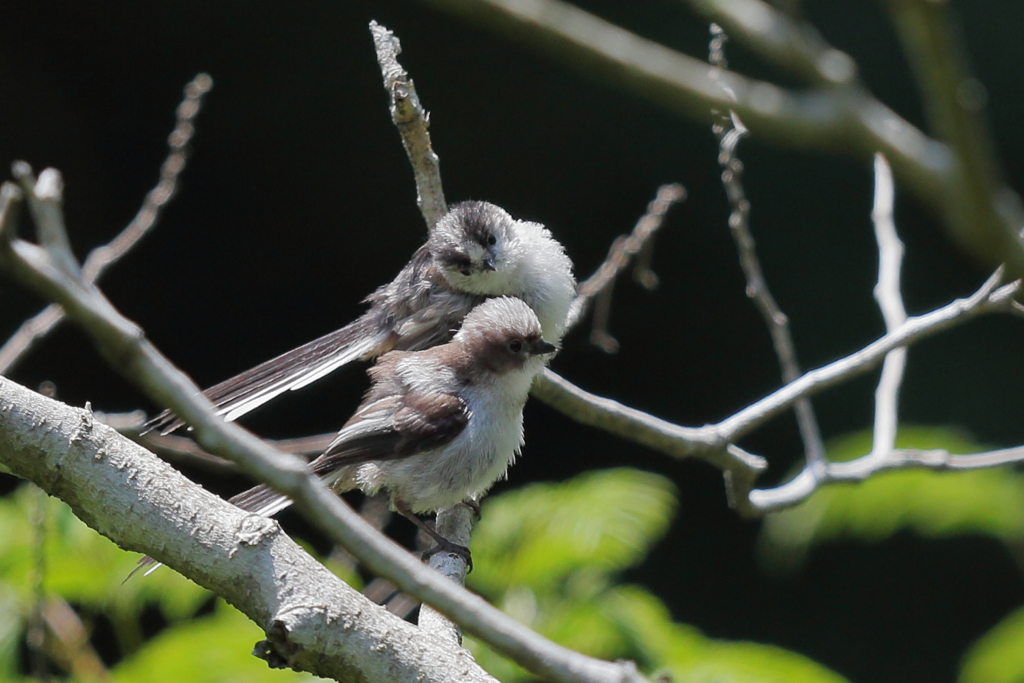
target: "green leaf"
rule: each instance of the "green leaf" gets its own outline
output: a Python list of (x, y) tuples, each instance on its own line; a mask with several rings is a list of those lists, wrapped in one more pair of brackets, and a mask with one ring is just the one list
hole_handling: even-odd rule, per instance
[(254, 645), (266, 637), (262, 630), (235, 609), (219, 600), (214, 614), (171, 627), (159, 634), (132, 656), (122, 661), (112, 672), (113, 681), (128, 683), (155, 683), (187, 681), (191, 683), (276, 683), (323, 680), (312, 676), (291, 671), (270, 669), (266, 663), (250, 654)]
[[(80, 521), (64, 503), (54, 498), (43, 496), (35, 487), (26, 484), (0, 500), (0, 533), (5, 540), (0, 546), (0, 591), (17, 609), (9, 610), (6, 616), (18, 619), (18, 630), (23, 633), (25, 616), (33, 600), (32, 583), (35, 562), (33, 549), (38, 530), (34, 522), (40, 503), (44, 511), (44, 593), (58, 595), (86, 614), (106, 613), (117, 630), (120, 645), (130, 648), (139, 643), (138, 617), (147, 604), (158, 604), (169, 621), (174, 621), (192, 615), (211, 596), (208, 592), (170, 570), (162, 569), (147, 577), (137, 576), (124, 583), (140, 555), (125, 552)], [(2, 627), (10, 630), (9, 620)]]
[(1024, 678), (1024, 619), (1024, 608), (1020, 608), (1009, 615), (972, 645), (965, 657), (959, 681), (961, 683), (1020, 683)]
[(676, 508), (675, 487), (662, 476), (631, 469), (614, 469), (583, 474), (561, 484), (536, 484), (487, 500), (483, 508), (481, 521), (474, 532), (472, 545), (476, 569), (469, 577), (471, 587), (481, 592), (498, 593), (511, 585), (527, 585), (544, 595), (584, 565), (591, 571), (607, 574), (629, 567), (641, 560), (652, 543), (665, 532)]
[[(882, 472), (861, 483), (831, 485), (817, 491), (800, 506), (768, 516), (762, 530), (759, 551), (765, 567), (778, 571), (790, 570), (799, 565), (814, 545), (840, 538), (854, 538), (871, 542), (881, 541), (902, 530), (908, 530), (926, 537), (938, 537), (969, 533), (988, 534), (1010, 543), (1024, 539), (1024, 477), (1007, 468), (954, 472), (940, 472), (918, 469)], [(953, 453), (983, 452), (986, 447), (967, 440), (961, 435), (947, 428), (903, 428), (896, 443), (899, 448), (945, 449)], [(836, 441), (829, 446), (829, 458), (835, 461), (848, 460), (870, 452), (870, 433), (862, 432)]]
[[(474, 588), (489, 592), (494, 602), (512, 617), (562, 645), (594, 657), (635, 660), (643, 671), (671, 671), (675, 681), (711, 682), (734, 681), (773, 683), (845, 683), (843, 678), (800, 655), (774, 646), (711, 640), (693, 627), (673, 622), (664, 603), (641, 587), (615, 585), (613, 573), (641, 560), (649, 547), (664, 531), (675, 510), (675, 489), (662, 477), (634, 470), (621, 469), (583, 474), (565, 483), (536, 485), (491, 499), (484, 508), (482, 521), (475, 532), (473, 549), (477, 568), (469, 577)], [(535, 677), (468, 637), (466, 643), (480, 664), (503, 683), (534, 681)]]
[(750, 642), (732, 642), (707, 638), (693, 627), (672, 622), (667, 609), (658, 599), (642, 588), (626, 586), (616, 590), (608, 596), (607, 612), (630, 637), (643, 659), (651, 669), (669, 670), (673, 683), (847, 683), (847, 679), (801, 655), (778, 647)]

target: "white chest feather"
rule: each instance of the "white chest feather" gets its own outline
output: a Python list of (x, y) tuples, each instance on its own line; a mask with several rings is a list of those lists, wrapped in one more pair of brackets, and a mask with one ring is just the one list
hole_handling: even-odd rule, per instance
[(466, 428), (452, 441), (440, 448), (398, 460), (373, 462), (362, 466), (357, 475), (358, 484), (368, 494), (387, 489), (395, 499), (402, 501), (417, 513), (428, 512), (482, 496), (496, 480), (503, 476), (523, 445), (523, 428), (522, 411), (533, 375), (531, 372), (517, 371), (503, 375), (491, 386), (469, 386), (461, 393), (471, 414)]

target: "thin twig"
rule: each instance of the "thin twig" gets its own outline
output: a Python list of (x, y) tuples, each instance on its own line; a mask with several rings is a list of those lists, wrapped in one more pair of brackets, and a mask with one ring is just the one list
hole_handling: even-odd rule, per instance
[(69, 274), (78, 275), (79, 266), (73, 254), (65, 228), (62, 208), (63, 180), (57, 169), (46, 169), (36, 179), (30, 165), (23, 161), (17, 161), (12, 164), (11, 172), (25, 194), (31, 200), (28, 205), (32, 216), (38, 243), (50, 253), (55, 264)]
[(642, 444), (679, 459), (693, 457), (704, 459), (723, 469), (744, 468), (763, 469), (767, 466), (761, 458), (745, 461), (724, 454), (729, 439), (715, 426), (695, 428), (677, 425), (624, 405), (614, 400), (592, 394), (576, 386), (549, 369), (545, 370), (534, 382), (531, 395), (580, 423), (595, 427), (629, 440)]
[(1021, 280), (1000, 287), (1004, 270), (998, 269), (977, 292), (966, 298), (956, 300), (945, 306), (925, 314), (908, 318), (903, 325), (850, 355), (825, 366), (806, 372), (799, 378), (716, 425), (730, 441), (740, 438), (765, 421), (788, 408), (797, 400), (859, 375), (878, 365), (889, 351), (912, 344), (979, 315), (991, 312), (1009, 310), (1014, 297), (1021, 289)]
[[(654, 198), (648, 205), (646, 213), (639, 219), (630, 235), (617, 238), (613, 243), (605, 260), (589, 278), (579, 284), (577, 296), (572, 304), (568, 315), (567, 328), (571, 328), (580, 322), (592, 301), (604, 292), (611, 290), (617, 277), (629, 264), (632, 258), (637, 257), (634, 278), (649, 289), (657, 285), (657, 279), (650, 267), (650, 250), (655, 235), (662, 225), (669, 209), (675, 204), (685, 200), (686, 196), (685, 188), (681, 184), (672, 183), (659, 187)], [(595, 311), (595, 320), (603, 316), (605, 329), (608, 315), (607, 310), (601, 316)], [(594, 329), (600, 329), (596, 321)]]
[(962, 471), (995, 467), (1024, 462), (1024, 445), (1010, 448), (971, 454), (951, 454), (945, 450), (931, 450), (897, 449), (883, 452), (879, 458), (872, 453), (847, 462), (829, 463), (823, 477), (814, 479), (806, 469), (799, 475), (787, 483), (772, 489), (753, 490), (750, 494), (750, 504), (760, 514), (777, 511), (800, 503), (823, 485), (840, 482), (855, 482), (862, 481), (882, 471), (899, 469), (920, 468), (942, 471)]
[[(764, 512), (795, 504), (807, 497), (825, 483), (863, 478), (877, 471), (897, 466), (922, 466), (918, 462), (896, 454), (895, 445), (898, 426), (898, 400), (906, 363), (907, 347), (899, 347), (885, 354), (880, 380), (875, 395), (875, 414), (872, 449), (868, 454), (853, 461), (833, 464), (823, 462), (816, 470), (808, 464), (795, 478), (776, 489), (753, 491), (749, 498), (752, 509)], [(882, 312), (887, 332), (891, 334), (900, 328), (907, 319), (900, 288), (900, 273), (904, 249), (896, 231), (893, 213), (895, 190), (891, 170), (882, 154), (875, 156), (875, 195), (872, 217), (879, 254), (879, 273), (874, 295)], [(893, 465), (898, 461), (904, 465)]]
[[(755, 241), (750, 228), (750, 204), (746, 197), (742, 181), (743, 164), (736, 154), (736, 147), (748, 131), (734, 111), (716, 111), (712, 129), (719, 143), (719, 163), (722, 168), (722, 183), (732, 210), (728, 222), (730, 232), (737, 247), (740, 263), (746, 279), (746, 294), (754, 302), (769, 330), (784, 382), (792, 382), (801, 375), (795, 347), (789, 327), (789, 321), (770, 292), (757, 254)], [(793, 405), (804, 447), (806, 462), (813, 472), (821, 472), (825, 463), (825, 448), (819, 425), (809, 398), (802, 398)], [(724, 49), (727, 36), (717, 24), (712, 24), (709, 60), (714, 68), (712, 74), (718, 78), (727, 66)]]
[[(146, 196), (140, 209), (130, 223), (109, 244), (94, 249), (88, 256), (82, 268), (82, 276), (86, 282), (95, 283), (106, 268), (124, 256), (156, 223), (161, 210), (174, 195), (179, 175), (185, 169), (189, 143), (194, 133), (194, 120), (200, 109), (203, 96), (212, 88), (213, 82), (208, 74), (198, 74), (185, 88), (185, 98), (177, 108), (177, 124), (168, 139), (169, 153), (162, 165), (158, 183)], [(41, 339), (64, 320), (63, 309), (51, 303), (37, 315), (24, 322), (0, 349), (0, 374), (7, 374), (22, 357)]]
[[(875, 156), (875, 198), (872, 216), (879, 253), (879, 273), (874, 295), (882, 312), (887, 331), (891, 332), (904, 323), (907, 317), (901, 294), (900, 275), (904, 247), (896, 231), (893, 212), (895, 191), (891, 170), (882, 154)], [(875, 415), (872, 454), (880, 458), (894, 449), (898, 425), (898, 413), (899, 393), (906, 365), (907, 349), (902, 347), (891, 352), (886, 356), (875, 396)]]
[(448, 210), (439, 173), (439, 159), (433, 150), (428, 129), (429, 117), (418, 97), (412, 80), (396, 58), (402, 51), (399, 41), (392, 32), (372, 20), (369, 25), (389, 102), (392, 119), (399, 132), (410, 163), (413, 169), (417, 191), (417, 202), (428, 228), (432, 228)]

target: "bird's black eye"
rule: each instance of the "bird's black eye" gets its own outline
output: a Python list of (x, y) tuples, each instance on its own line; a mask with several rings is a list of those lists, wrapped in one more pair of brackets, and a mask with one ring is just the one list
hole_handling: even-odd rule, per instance
[(493, 234), (489, 234), (486, 239), (486, 241), (489, 246), (493, 246), (496, 244), (497, 240), (496, 236)]
[(463, 269), (458, 272), (467, 277), (469, 277), (472, 273), (473, 272), (469, 269)]
[(508, 349), (513, 353), (517, 354), (521, 352), (523, 348), (523, 342), (518, 339), (512, 339), (508, 344)]

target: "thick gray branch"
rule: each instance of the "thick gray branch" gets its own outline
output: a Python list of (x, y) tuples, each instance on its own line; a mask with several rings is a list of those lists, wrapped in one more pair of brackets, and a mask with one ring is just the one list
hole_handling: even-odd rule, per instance
[(46, 491), (68, 503), (78, 517), (125, 549), (147, 553), (174, 567), (234, 605), (267, 632), (269, 638), (260, 645), (261, 655), (275, 666), (286, 666), (339, 680), (420, 683), (424, 681), (493, 681), (461, 648), (444, 646), (416, 627), (397, 618), (342, 582), (290, 540), (273, 520), (246, 513), (196, 485), (149, 452), (93, 418), (90, 410), (74, 409), (33, 392), (9, 380), (0, 378), (0, 463), (16, 475), (34, 481)]

